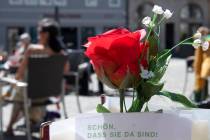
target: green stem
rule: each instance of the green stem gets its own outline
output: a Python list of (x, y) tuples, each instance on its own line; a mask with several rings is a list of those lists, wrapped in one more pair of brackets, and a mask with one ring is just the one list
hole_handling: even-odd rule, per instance
[(133, 103), (135, 96), (135, 90), (136, 90), (134, 86), (133, 90), (132, 100), (132, 104)]
[(183, 45), (192, 45), (194, 43), (183, 43)]
[[(158, 15), (156, 14), (154, 14), (153, 17), (151, 24), (152, 22), (152, 26), (149, 27), (149, 31), (147, 35), (145, 43), (146, 42), (147, 42), (152, 31), (155, 27), (155, 22), (157, 18)], [(147, 59), (149, 62), (149, 57), (150, 53), (148, 48), (147, 55)], [(154, 26), (153, 27), (153, 25), (154, 25)], [(144, 51), (143, 50), (143, 52), (144, 52)]]
[(160, 21), (159, 21), (157, 25), (159, 25), (164, 21), (165, 17), (163, 16)]
[(123, 109), (124, 99), (124, 90), (123, 89), (119, 89), (120, 99), (120, 112), (123, 113)]
[[(147, 41), (154, 27), (149, 27), (149, 31), (147, 35), (146, 40)], [(156, 25), (154, 24), (157, 18), (157, 14), (154, 14), (153, 16), (152, 25)]]
[(125, 112), (129, 112), (127, 110), (125, 99), (124, 100), (124, 104)]
[(181, 42), (174, 46), (160, 57), (161, 58), (168, 54), (169, 53), (177, 47), (182, 44), (191, 39), (193, 39), (193, 37), (188, 37), (190, 38), (187, 38), (182, 41)]
[(182, 41), (173, 47), (169, 50), (170, 52), (174, 49), (180, 45), (193, 38), (194, 37), (191, 37), (187, 38)]
[[(144, 43), (145, 43), (146, 46), (146, 42), (147, 42), (152, 31), (154, 27), (149, 26), (148, 30), (149, 30), (147, 33), (146, 38)], [(151, 23), (155, 25), (156, 24), (154, 24), (157, 18), (157, 14), (154, 14), (152, 19)], [(139, 61), (139, 65), (143, 57), (146, 57), (142, 55), (144, 55), (143, 53), (140, 57)], [(146, 55), (147, 55), (147, 60), (149, 60), (149, 48)], [(143, 51), (144, 53), (145, 49), (144, 47)]]

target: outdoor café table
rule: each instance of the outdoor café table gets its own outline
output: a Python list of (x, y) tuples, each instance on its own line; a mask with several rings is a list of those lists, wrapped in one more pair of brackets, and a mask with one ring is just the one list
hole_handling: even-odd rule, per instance
[[(2, 90), (3, 86), (8, 84), (15, 85), (21, 87), (26, 87), (27, 85), (26, 83), (20, 82), (16, 80), (9, 77), (6, 77), (0, 76), (0, 95), (2, 94)], [(0, 140), (3, 140), (3, 113), (2, 109), (3, 105), (2, 107), (3, 102), (1, 100), (0, 102), (0, 118), (1, 116), (0, 121)]]
[(124, 140), (143, 140), (150, 137), (156, 140), (194, 140), (208, 140), (209, 134), (209, 119), (210, 111), (208, 110), (192, 109), (194, 110), (181, 110), (177, 112), (169, 112), (157, 113), (153, 112), (147, 113), (124, 113), (126, 114), (119, 113), (91, 114), (91, 113), (79, 115), (77, 117), (50, 123), (44, 123), (41, 128), (41, 140), (88, 140), (115, 140), (120, 137)]
[[(3, 140), (3, 121), (2, 123), (3, 119), (1, 117), (0, 122), (0, 139)], [(2, 110), (2, 103), (0, 100), (0, 117), (4, 116), (3, 115)], [(0, 82), (0, 96), (2, 94), (2, 90), (3, 82)]]

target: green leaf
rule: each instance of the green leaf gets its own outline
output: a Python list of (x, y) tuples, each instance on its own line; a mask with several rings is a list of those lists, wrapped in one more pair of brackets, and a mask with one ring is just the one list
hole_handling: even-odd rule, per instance
[(140, 98), (143, 97), (145, 101), (149, 101), (152, 96), (160, 92), (162, 89), (164, 85), (164, 83), (156, 83), (152, 81), (145, 81), (147, 82), (143, 82), (142, 85), (141, 89), (138, 89), (137, 87), (137, 93)]
[(153, 32), (150, 33), (152, 34), (148, 37), (149, 47), (149, 55), (152, 56), (156, 56), (158, 52), (159, 41), (159, 37)]
[(164, 50), (159, 52), (157, 56), (159, 58), (165, 54), (169, 54), (166, 52), (169, 52), (169, 49), (164, 49)]
[(96, 110), (98, 113), (111, 113), (109, 110), (102, 105), (100, 104), (98, 104)]
[(135, 99), (132, 103), (131, 107), (129, 108), (128, 112), (140, 112), (143, 106), (143, 104), (146, 102), (144, 102), (137, 98), (138, 99)]
[(167, 91), (162, 91), (160, 92), (156, 95), (161, 95), (169, 98), (173, 101), (180, 103), (187, 107), (194, 108), (198, 107), (183, 95), (175, 93), (174, 93)]
[(144, 112), (149, 112), (148, 104), (146, 104), (146, 108), (145, 108)]
[(166, 53), (165, 51), (160, 53), (159, 52), (158, 57), (156, 63), (155, 68), (152, 69), (152, 70), (154, 73), (154, 77), (151, 79), (150, 80), (154, 82), (159, 82), (165, 73), (165, 72), (167, 69), (169, 62), (171, 58), (171, 53), (167, 51)]
[(149, 64), (149, 69), (150, 71), (154, 71), (156, 67), (157, 59), (156, 57), (150, 57)]

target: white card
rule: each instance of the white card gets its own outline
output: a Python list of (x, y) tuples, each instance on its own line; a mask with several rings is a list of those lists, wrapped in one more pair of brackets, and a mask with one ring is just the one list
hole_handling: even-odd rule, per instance
[[(119, 113), (101, 114), (84, 114), (80, 115), (75, 118), (68, 119), (60, 121), (54, 122), (50, 125), (50, 140), (170, 140), (208, 140), (209, 134), (209, 121), (205, 118), (209, 118), (209, 115), (203, 116), (206, 113), (202, 113), (199, 115), (204, 117), (200, 118), (196, 117), (195, 118), (196, 110), (192, 110), (188, 111), (184, 111), (171, 113), (129, 113), (123, 114)], [(208, 112), (207, 110), (202, 112)]]
[(75, 122), (76, 128), (76, 134), (75, 136), (76, 140), (191, 140), (192, 132), (192, 121), (183, 117), (179, 117), (176, 115), (160, 113), (129, 113), (125, 114), (117, 113), (110, 114), (104, 114), (86, 115), (82, 115), (77, 117)]

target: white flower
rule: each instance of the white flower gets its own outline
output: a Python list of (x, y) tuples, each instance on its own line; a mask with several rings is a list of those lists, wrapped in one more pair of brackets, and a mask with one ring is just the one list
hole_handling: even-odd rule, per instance
[(163, 16), (167, 19), (171, 18), (173, 14), (169, 9), (166, 9), (163, 14), (165, 15)]
[(155, 24), (152, 22), (148, 25), (153, 28), (154, 26), (155, 28)]
[(141, 72), (140, 76), (144, 79), (149, 79), (153, 77), (154, 77), (154, 73), (151, 71), (145, 70), (141, 65)]
[(147, 27), (150, 25), (151, 21), (151, 17), (147, 17), (149, 16), (145, 17), (142, 21), (143, 24)]
[(200, 39), (196, 39), (196, 41), (195, 39), (192, 45), (195, 49), (199, 48), (201, 46), (202, 42)]
[(194, 34), (193, 37), (193, 38), (197, 39), (201, 39), (202, 35), (200, 32), (198, 32)]
[(161, 6), (155, 5), (154, 6), (152, 11), (156, 14), (159, 14), (160, 15), (164, 13), (164, 12)]
[(209, 46), (209, 42), (207, 41), (206, 41), (202, 43), (202, 50), (204, 51), (208, 50)]

